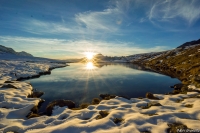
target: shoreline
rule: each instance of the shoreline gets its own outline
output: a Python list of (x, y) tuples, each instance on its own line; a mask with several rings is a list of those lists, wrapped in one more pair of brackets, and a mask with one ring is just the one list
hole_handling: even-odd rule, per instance
[[(132, 98), (136, 98), (142, 99), (146, 97), (145, 96), (147, 93), (150, 93), (153, 95), (151, 92), (146, 92), (146, 94), (144, 96), (144, 97), (131, 97), (131, 98), (129, 97), (120, 95), (106, 94), (108, 93), (104, 94), (99, 94), (98, 100), (100, 100), (99, 102), (103, 100), (109, 100), (116, 97), (120, 97), (130, 100)], [(183, 85), (182, 83), (177, 83), (171, 86), (168, 86), (174, 89), (173, 90), (171, 93), (170, 91), (166, 93), (162, 94), (165, 95), (174, 95), (178, 94), (173, 92), (173, 91), (182, 90), (180, 89), (184, 86)], [(78, 105), (74, 103), (75, 105), (75, 107), (70, 109), (74, 110), (80, 110), (86, 108), (90, 105), (94, 105), (92, 104), (93, 100), (91, 100), (91, 103), (85, 102), (81, 103)], [(160, 71), (157, 71), (153, 69), (148, 68), (145, 66), (140, 65), (142, 64), (135, 64), (133, 65), (138, 65), (140, 68), (141, 66), (143, 71), (153, 72), (167, 76), (171, 77), (172, 79), (172, 76), (172, 75), (161, 73)], [(46, 92), (37, 91), (34, 92), (38, 93), (39, 92), (39, 95), (38, 97), (36, 96), (38, 98), (39, 98)], [(46, 107), (48, 107), (48, 105), (50, 105), (53, 101), (62, 100), (60, 99), (56, 99), (54, 100), (49, 102)], [(39, 112), (36, 114), (43, 114), (39, 116), (46, 115), (46, 113), (44, 112)], [(128, 63), (128, 64), (131, 62), (118, 62), (118, 64), (124, 63)], [(70, 99), (66, 99), (66, 100), (74, 102)], [(114, 63), (112, 62), (105, 62), (108, 63)], [(54, 68), (50, 70), (56, 69), (57, 68)], [(97, 98), (98, 97), (94, 97), (93, 99)], [(61, 67), (56, 67), (59, 68), (63, 68)], [(41, 75), (45, 75), (47, 74), (43, 74)], [(40, 94), (42, 93), (43, 93), (41, 96)], [(175, 77), (173, 77), (173, 78), (177, 78)], [(99, 62), (102, 63), (104, 62)], [(38, 78), (40, 77), (35, 77)], [(27, 78), (30, 79), (32, 78)], [(50, 72), (49, 74), (51, 74)], [(64, 98), (63, 100), (65, 100)], [(44, 100), (45, 102), (45, 99)], [(59, 104), (58, 105), (59, 107)], [(39, 111), (39, 108), (38, 109)]]
[(50, 75), (52, 70), (54, 69), (61, 68), (69, 66), (67, 63), (66, 65), (60, 66), (49, 68), (49, 70), (42, 72), (40, 72), (36, 75), (25, 77), (20, 77), (15, 80), (17, 81), (24, 81), (30, 79), (39, 78), (41, 76), (46, 75)]
[[(133, 108), (137, 110), (142, 114), (147, 115), (151, 115), (148, 117), (157, 117), (158, 112), (156, 114), (154, 110), (152, 113), (144, 113), (147, 111), (141, 111), (143, 110), (147, 110), (153, 108), (161, 107), (165, 105), (160, 101), (164, 101), (162, 102), (167, 103), (165, 99), (167, 98), (169, 101), (170, 97), (180, 97), (177, 95), (184, 95), (182, 96), (186, 98), (186, 95), (184, 94), (168, 95), (160, 94), (154, 94), (153, 93), (154, 98), (150, 97), (147, 96), (147, 98), (135, 98), (125, 99), (121, 97), (115, 96), (117, 97), (110, 96), (106, 96), (110, 98), (106, 98), (102, 100), (97, 104), (86, 105), (82, 108), (77, 110), (77, 109), (74, 110), (68, 109), (64, 106), (60, 106), (59, 108), (59, 104), (55, 107), (53, 107), (52, 113), (54, 113), (50, 116), (43, 115), (39, 117), (37, 116), (36, 116), (33, 118), (29, 119), (25, 118), (25, 115), (29, 114), (30, 115), (31, 114), (26, 112), (29, 112), (30, 112), (31, 109), (33, 113), (34, 112), (33, 109), (36, 106), (38, 106), (41, 100), (42, 99), (36, 98), (28, 98), (29, 100), (33, 99), (33, 101), (31, 102), (28, 103), (30, 104), (26, 107), (25, 111), (27, 114), (23, 114), (16, 119), (24, 119), (23, 121), (35, 120), (40, 119), (38, 120), (43, 120), (43, 117), (45, 117), (45, 119), (50, 119), (55, 116), (55, 112), (57, 112), (57, 115), (60, 116), (65, 114), (62, 113), (58, 110), (62, 110), (65, 112), (77, 113), (77, 111), (79, 112), (83, 112), (89, 110), (91, 110), (92, 112), (93, 109), (101, 107), (103, 104), (106, 108), (102, 108), (100, 109), (106, 111), (108, 108), (105, 106), (109, 106), (111, 105), (107, 103), (109, 103), (113, 101), (117, 102), (119, 105), (126, 108), (133, 104), (135, 106), (137, 106)], [(3, 85), (4, 84), (10, 84), (17, 88), (20, 86), (18, 85), (20, 84), (27, 84), (23, 86), (27, 87), (28, 83), (21, 81), (9, 81), (4, 81)], [(94, 111), (98, 114), (97, 117), (91, 118), (98, 121), (99, 117), (101, 121), (102, 120), (106, 118), (110, 111), (113, 112), (109, 109), (108, 113), (107, 115), (101, 114), (107, 112), (102, 112)], [(127, 118), (125, 120), (124, 117), (114, 117), (116, 118), (112, 121), (116, 124), (120, 124), (124, 123)], [(29, 84), (29, 90), (25, 89), (24, 90), (25, 91), (26, 90), (27, 91), (23, 98), (27, 99), (28, 95), (29, 95), (33, 94), (33, 90), (31, 85)], [(194, 97), (199, 95), (199, 92), (189, 92), (192, 90), (188, 91), (189, 97)], [(3, 126), (3, 129), (7, 130), (6, 126), (4, 126), (0, 125), (0, 132)], [(162, 106), (158, 106), (151, 102), (161, 103)], [(24, 130), (27, 132), (32, 131), (28, 128)], [(43, 131), (47, 131), (49, 129), (45, 128), (44, 129)], [(121, 103), (125, 102), (126, 104), (126, 106), (125, 106)], [(40, 130), (36, 130), (36, 127), (35, 130), (36, 132), (40, 132)], [(158, 99), (153, 99), (156, 97), (160, 98)], [(191, 86), (191, 88), (193, 87), (193, 89), (195, 88), (194, 86)], [(181, 100), (180, 98), (176, 98), (176, 100), (180, 99)], [(68, 128), (66, 128), (66, 131), (68, 131)], [(34, 104), (32, 103), (34, 100)], [(139, 110), (137, 109), (135, 108), (139, 108)], [(11, 128), (13, 131), (15, 130)], [(111, 104), (113, 107), (114, 105)], [(188, 106), (190, 105), (185, 104)], [(83, 119), (86, 119), (86, 115), (85, 118)], [(169, 129), (170, 127), (166, 128)], [(1, 109), (0, 112), (2, 112)], [(135, 129), (134, 129), (135, 131), (137, 130)], [(105, 124), (107, 123), (106, 121)], [(144, 130), (147, 131), (149, 130)], [(16, 86), (17, 83), (17, 87)]]

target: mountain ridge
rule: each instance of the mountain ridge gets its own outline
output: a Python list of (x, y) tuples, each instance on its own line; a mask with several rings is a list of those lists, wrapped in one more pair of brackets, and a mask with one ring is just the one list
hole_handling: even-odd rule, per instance
[(200, 44), (200, 39), (196, 40), (195, 40), (188, 42), (186, 42), (176, 48), (182, 48), (188, 46), (197, 45), (195, 44)]
[(17, 52), (14, 50), (12, 48), (1, 45), (0, 46), (0, 54), (8, 53), (11, 54), (19, 56), (25, 56), (32, 57), (34, 56), (24, 51), (18, 52)]

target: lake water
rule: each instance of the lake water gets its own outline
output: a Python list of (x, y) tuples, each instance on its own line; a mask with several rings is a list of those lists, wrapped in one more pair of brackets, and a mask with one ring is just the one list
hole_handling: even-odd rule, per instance
[(44, 102), (40, 110), (44, 110), (47, 104), (51, 101), (58, 99), (62, 99), (71, 100), (75, 102), (77, 106), (81, 103), (86, 102), (91, 102), (93, 98), (99, 98), (99, 94), (104, 93), (119, 95), (122, 95), (130, 97), (145, 97), (146, 92), (150, 92), (159, 94), (167, 93), (173, 90), (168, 86), (181, 82), (177, 79), (173, 79), (167, 76), (151, 72), (143, 71), (139, 66), (129, 63), (112, 63), (94, 64), (90, 62), (85, 64), (81, 63), (71, 63), (69, 67), (54, 69), (51, 73), (51, 75), (46, 75), (39, 78), (29, 80), (36, 90), (46, 92), (41, 98), (45, 99), (45, 104)]

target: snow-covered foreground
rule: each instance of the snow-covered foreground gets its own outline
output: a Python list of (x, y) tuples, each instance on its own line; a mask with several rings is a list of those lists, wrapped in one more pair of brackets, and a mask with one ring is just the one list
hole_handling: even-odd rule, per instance
[[(192, 96), (200, 95), (199, 93), (195, 92), (189, 92), (186, 94), (171, 95), (167, 95), (155, 94), (155, 96), (162, 100), (151, 100), (146, 98), (140, 99), (136, 98), (132, 98), (129, 100), (119, 97), (113, 99), (107, 100), (103, 100), (97, 105), (89, 105), (86, 109), (78, 110), (72, 110), (65, 107), (54, 107), (52, 116), (44, 116), (27, 119), (26, 115), (30, 112), (31, 108), (38, 104), (40, 98), (27, 98), (28, 95), (32, 93), (32, 87), (29, 83), (17, 81), (13, 81), (12, 83), (3, 83), (9, 79), (8, 77), (5, 77), (0, 80), (1, 87), (9, 84), (15, 87), (0, 88), (0, 132), (16, 132), (23, 133), (25, 132), (30, 133), (34, 132), (43, 133), (47, 133), (51, 132), (56, 133), (67, 132), (71, 133), (88, 132), (100, 132), (98, 133), (107, 132), (112, 133), (125, 132), (138, 133), (143, 131), (158, 132), (160, 133), (165, 132), (168, 127), (167, 123), (181, 123), (192, 129), (199, 129), (200, 113), (200, 98), (192, 98)], [(147, 109), (142, 109), (141, 106), (146, 106), (150, 102), (158, 102), (163, 106), (152, 106)], [(105, 117), (97, 120), (96, 118), (101, 110), (108, 111), (109, 114)], [(116, 124), (112, 121), (116, 118), (121, 118), (124, 120)], [(195, 89), (200, 90), (200, 89), (196, 88), (193, 86), (188, 86), (192, 89)], [(191, 109), (186, 105), (192, 105)], [(183, 101), (179, 100), (183, 99)], [(175, 102), (178, 100), (179, 102)]]
[[(159, 132), (159, 133), (166, 132), (169, 123), (181, 123), (192, 129), (199, 129), (200, 113), (200, 94), (197, 92), (188, 92), (187, 94), (169, 95), (154, 94), (161, 100), (153, 100), (145, 98), (141, 99), (136, 98), (132, 98), (129, 100), (119, 97), (108, 100), (103, 100), (97, 105), (91, 105), (84, 109), (80, 110), (72, 110), (65, 107), (54, 107), (53, 114), (50, 116), (43, 116), (27, 119), (26, 117), (30, 112), (30, 110), (40, 102), (40, 98), (27, 98), (32, 92), (33, 88), (29, 83), (20, 81), (13, 81), (22, 77), (31, 77), (48, 71), (53, 68), (66, 66), (66, 64), (58, 63), (47, 60), (37, 60), (31, 59), (31, 61), (26, 59), (20, 60), (21, 59), (15, 60), (11, 59), (9, 60), (0, 60), (0, 132), (31, 133), (35, 132), (42, 133), (47, 133), (51, 132), (56, 133), (80, 133), (91, 132), (106, 133), (104, 132), (113, 133), (118, 133), (122, 132), (129, 133), (150, 132), (154, 133)], [(101, 111), (109, 112), (107, 116), (101, 119), (96, 119), (100, 112)], [(150, 108), (142, 109), (145, 106), (149, 103), (153, 104)], [(188, 86), (192, 90), (200, 90), (200, 89), (193, 86)], [(120, 120), (120, 122), (116, 123), (116, 119)], [(161, 105), (162, 106), (152, 106), (155, 105)]]

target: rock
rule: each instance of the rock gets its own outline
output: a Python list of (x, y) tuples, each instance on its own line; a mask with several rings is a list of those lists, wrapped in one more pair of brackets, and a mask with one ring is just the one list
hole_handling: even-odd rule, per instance
[(173, 85), (175, 86), (170, 86), (170, 87), (175, 89), (172, 91), (172, 94), (176, 94), (183, 93), (185, 94), (188, 90), (188, 85), (180, 83), (178, 84)]
[(41, 97), (44, 93), (44, 92), (39, 91), (34, 91), (30, 96), (29, 94), (28, 98), (37, 98)]
[(92, 100), (92, 104), (99, 104), (100, 103), (100, 99), (99, 98), (95, 98)]
[(40, 75), (50, 75), (51, 73), (51, 71), (50, 70), (43, 72), (39, 72)]
[(35, 91), (35, 93), (34, 91), (32, 95), (34, 99), (34, 97), (38, 98), (40, 97), (45, 93), (40, 91)]
[(39, 113), (38, 112), (38, 108), (39, 107), (35, 106), (30, 110), (35, 114)]
[(181, 93), (181, 90), (174, 90), (173, 89), (172, 94), (177, 94)]
[(117, 97), (115, 95), (107, 94), (101, 94), (99, 95), (102, 99), (107, 100)]
[(40, 99), (39, 104), (38, 102), (38, 107), (41, 107), (42, 103), (46, 102), (45, 101), (44, 99)]
[(147, 106), (149, 107), (154, 106), (162, 106), (160, 103), (156, 102), (149, 102)]
[(106, 99), (105, 98), (110, 96), (110, 94), (99, 94), (99, 95), (102, 99)]
[(46, 114), (50, 116), (52, 113), (53, 107), (56, 106), (62, 107), (66, 106), (71, 109), (71, 108), (75, 108), (75, 103), (73, 101), (69, 100), (56, 100), (54, 101), (49, 103), (46, 108)]
[(183, 86), (183, 84), (179, 83), (181, 84), (175, 84), (174, 87), (175, 90), (181, 90), (181, 89)]
[(148, 92), (146, 94), (146, 98), (151, 99), (159, 100), (159, 98), (155, 97), (152, 93)]
[(147, 109), (151, 107), (152, 106), (163, 106), (159, 103), (154, 101), (152, 102), (150, 102), (146, 105), (148, 106), (142, 106), (139, 108), (146, 109)]
[(83, 103), (81, 104), (80, 104), (79, 108), (82, 109), (86, 108), (91, 104), (89, 103)]
[(0, 88), (13, 88), (17, 89), (17, 87), (13, 86), (15, 85), (9, 84), (5, 84)]

